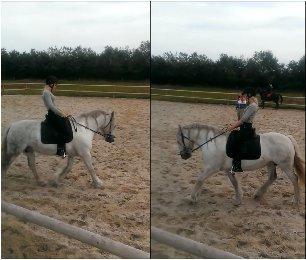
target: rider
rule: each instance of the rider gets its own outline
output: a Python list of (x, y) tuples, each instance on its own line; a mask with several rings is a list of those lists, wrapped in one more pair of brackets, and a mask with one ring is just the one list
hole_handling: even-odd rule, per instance
[(239, 150), (239, 145), (241, 145), (244, 140), (251, 138), (254, 133), (254, 129), (252, 128), (252, 124), (256, 114), (259, 108), (258, 107), (258, 103), (257, 99), (253, 96), (249, 97), (248, 96), (248, 100), (249, 104), (245, 110), (240, 120), (239, 120), (228, 128), (228, 131), (231, 131), (238, 127), (240, 127), (240, 129), (236, 143), (235, 148), (236, 152), (235, 153), (235, 157), (233, 158), (233, 162), (232, 171), (235, 172), (244, 172), (241, 168), (241, 160)]
[(272, 84), (270, 84), (264, 88), (264, 94), (266, 97), (270, 97), (273, 91), (273, 87)]
[(48, 76), (46, 79), (46, 84), (43, 91), (42, 97), (45, 105), (48, 111), (46, 118), (60, 133), (61, 137), (58, 144), (57, 145), (57, 155), (61, 156), (63, 158), (67, 157), (66, 156), (65, 145), (65, 135), (66, 137), (68, 133), (67, 124), (67, 120), (69, 124), (69, 119), (67, 118), (71, 115), (65, 113), (61, 110), (55, 105), (55, 97), (53, 93), (57, 86), (58, 80), (55, 76)]
[(238, 120), (240, 120), (247, 105), (247, 97), (245, 93), (241, 93), (238, 97), (236, 103), (236, 107)]

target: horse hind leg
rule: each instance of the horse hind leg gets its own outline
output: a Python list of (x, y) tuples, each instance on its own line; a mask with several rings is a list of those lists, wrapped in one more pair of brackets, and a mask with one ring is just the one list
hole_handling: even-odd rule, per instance
[(17, 157), (19, 155), (9, 154), (5, 153), (7, 152), (2, 152), (1, 169), (1, 181), (2, 187), (5, 187), (5, 177), (6, 173), (8, 170), (10, 166)]
[(291, 181), (294, 187), (294, 203), (297, 205), (299, 205), (300, 201), (300, 192), (298, 182), (298, 176), (295, 174), (294, 169), (290, 168), (292, 169), (283, 169), (283, 170), (288, 177)]
[(55, 178), (52, 182), (51, 180), (51, 185), (55, 187), (58, 187), (60, 179), (64, 178), (67, 174), (71, 171), (74, 159), (74, 157), (70, 156), (68, 158), (68, 162), (65, 168), (55, 176)]
[(267, 165), (267, 167), (269, 176), (267, 181), (259, 188), (255, 194), (254, 198), (257, 199), (261, 199), (264, 194), (268, 189), (271, 184), (277, 179), (276, 166), (276, 165), (272, 162)]
[(24, 152), (25, 155), (27, 156), (28, 164), (29, 167), (33, 173), (37, 183), (40, 186), (46, 186), (46, 183), (40, 179), (40, 178), (37, 172), (35, 162), (35, 154), (33, 148), (29, 147), (27, 147)]

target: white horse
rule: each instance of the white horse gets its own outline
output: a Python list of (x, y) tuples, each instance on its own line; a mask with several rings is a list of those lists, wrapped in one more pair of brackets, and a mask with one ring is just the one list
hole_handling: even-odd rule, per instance
[[(82, 114), (75, 119), (73, 130), (73, 140), (66, 144), (66, 150), (68, 157), (68, 161), (67, 165), (60, 173), (56, 174), (55, 179), (51, 182), (54, 186), (58, 185), (60, 179), (62, 178), (71, 170), (75, 156), (79, 156), (83, 159), (92, 178), (94, 186), (98, 188), (102, 186), (102, 182), (96, 175), (92, 162), (92, 157), (90, 151), (92, 147), (92, 142), (94, 134), (97, 133), (103, 136), (107, 142), (114, 142), (113, 135), (115, 126), (114, 113), (107, 113), (100, 110), (97, 110)], [(38, 184), (42, 186), (46, 186), (46, 183), (42, 181), (37, 173), (35, 165), (35, 152), (51, 155), (55, 155), (57, 150), (57, 144), (43, 144), (41, 141), (41, 121), (37, 120), (21, 120), (13, 123), (7, 128), (2, 141), (2, 162), (1, 166), (2, 172), (2, 180), (11, 163), (22, 153), (26, 155), (28, 160), (28, 164), (33, 173)]]
[[(201, 147), (203, 158), (204, 169), (199, 175), (194, 188), (191, 194), (191, 198), (193, 202), (197, 201), (199, 191), (205, 179), (217, 172), (224, 171), (228, 176), (235, 189), (235, 205), (241, 205), (242, 192), (238, 184), (235, 174), (231, 171), (232, 163), (232, 159), (226, 155), (226, 145), (228, 134), (222, 134), (222, 131), (214, 127), (205, 125), (192, 124), (183, 127), (179, 127), (177, 134), (177, 140), (180, 151), (180, 154), (183, 159), (187, 159), (191, 157), (195, 145), (199, 146), (211, 138), (220, 135)], [(296, 140), (291, 136), (286, 136), (279, 133), (272, 132), (260, 134), (261, 156), (258, 160), (242, 160), (241, 164), (243, 171), (250, 171), (262, 168), (267, 165), (268, 173), (268, 180), (258, 190), (255, 195), (255, 199), (260, 199), (277, 177), (276, 170), (276, 165), (279, 166), (292, 182), (294, 187), (295, 203), (299, 205), (300, 199), (298, 180), (301, 184), (305, 184), (305, 163), (300, 154)], [(297, 173), (295, 175), (294, 167)]]

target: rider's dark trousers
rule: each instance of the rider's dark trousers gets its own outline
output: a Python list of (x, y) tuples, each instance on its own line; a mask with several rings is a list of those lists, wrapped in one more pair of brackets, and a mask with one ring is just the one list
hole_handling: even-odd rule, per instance
[(240, 151), (242, 147), (244, 141), (249, 139), (253, 137), (251, 136), (254, 135), (254, 131), (252, 127), (252, 123), (243, 123), (240, 127), (240, 129), (236, 137), (235, 145), (234, 149), (235, 151), (233, 159), (234, 162), (241, 161)]
[(58, 147), (63, 148), (65, 147), (66, 139), (69, 134), (69, 129), (66, 124), (70, 124), (68, 119), (60, 116), (56, 114), (51, 110), (48, 110), (48, 112), (46, 116), (47, 119), (60, 133), (58, 144)]

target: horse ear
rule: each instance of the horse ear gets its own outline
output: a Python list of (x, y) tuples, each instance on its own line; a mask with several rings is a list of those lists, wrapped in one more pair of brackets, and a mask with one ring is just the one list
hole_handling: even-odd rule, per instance
[(111, 117), (115, 116), (114, 115), (114, 111), (111, 112)]

